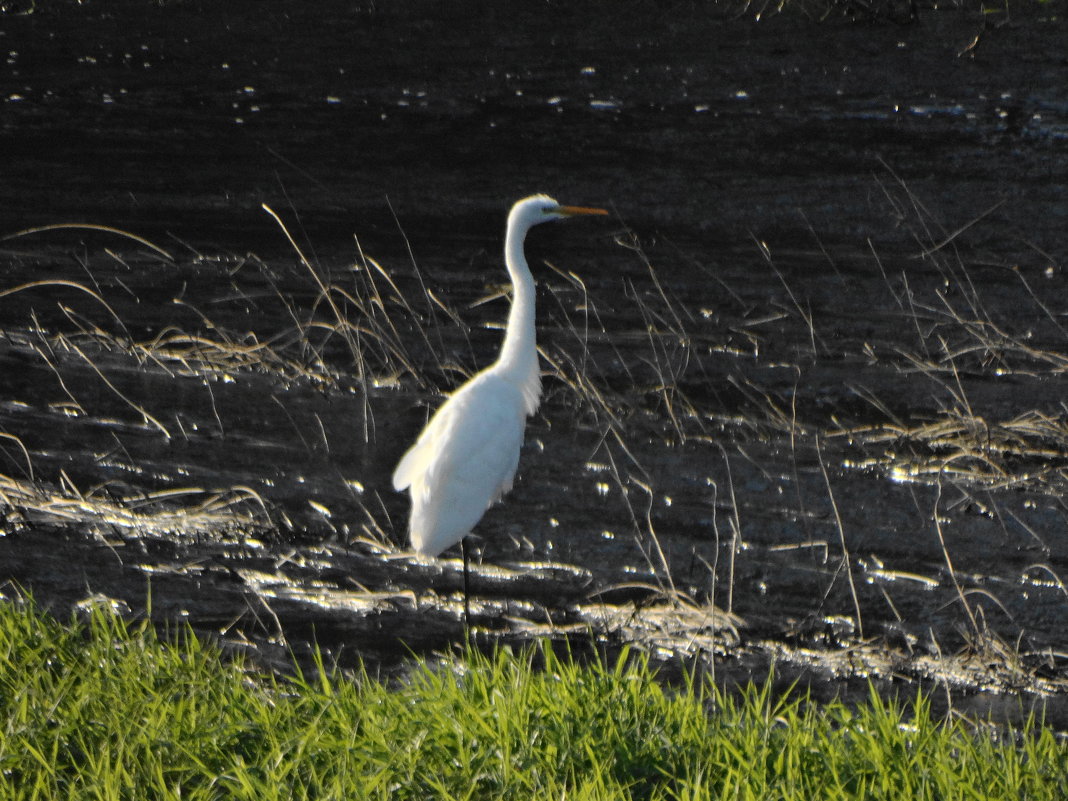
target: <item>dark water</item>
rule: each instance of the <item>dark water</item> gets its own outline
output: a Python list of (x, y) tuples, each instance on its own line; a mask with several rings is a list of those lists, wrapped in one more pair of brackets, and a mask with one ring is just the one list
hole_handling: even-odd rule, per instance
[[(111, 226), (147, 239), (156, 250), (113, 232), (64, 228), (0, 241), (1, 290), (40, 280), (67, 280), (0, 297), (4, 508), (1, 574), (59, 612), (90, 597), (163, 620), (182, 619), (271, 660), (318, 640), (343, 665), (362, 657), (391, 670), (409, 653), (442, 650), (463, 638), (458, 560), (417, 562), (404, 553), (406, 500), (388, 487), (393, 465), (445, 391), (493, 357), (506, 311), (499, 251), (507, 206), (532, 191), (613, 210), (613, 219), (538, 228), (527, 249), (537, 273), (546, 403), (531, 421), (516, 489), (479, 527), (474, 612), (485, 641), (593, 634), (608, 645), (635, 639), (661, 655), (709, 653), (728, 680), (763, 674), (772, 659), (829, 693), (870, 676), (941, 683), (964, 692), (958, 705), (1003, 712), (991, 691), (1062, 697), (1066, 673), (1068, 412), (1065, 406), (1068, 89), (1062, 2), (983, 20), (965, 9), (921, 9), (915, 21), (774, 15), (691, 4), (490, 4), (462, 11), (441, 3), (168, 3), (9, 7), (1, 16), (0, 234), (68, 222)], [(745, 619), (735, 632), (720, 631), (711, 603)], [(279, 213), (310, 264), (303, 263), (262, 203)]]

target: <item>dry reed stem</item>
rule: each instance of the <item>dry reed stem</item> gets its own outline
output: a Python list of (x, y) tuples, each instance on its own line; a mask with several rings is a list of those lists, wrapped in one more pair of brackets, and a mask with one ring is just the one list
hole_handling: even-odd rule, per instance
[(854, 609), (856, 627), (859, 640), (864, 641), (863, 624), (861, 610), (852, 569), (851, 557), (847, 546), (844, 527), (837, 503), (835, 499), (830, 480), (823, 458), (818, 434), (815, 439), (815, 447), (820, 469), (824, 480), (839, 535), (839, 539), (842, 552), (842, 564), (845, 568)]
[(37, 233), (65, 230), (86, 230), (110, 233), (136, 242), (150, 249), (168, 261), (173, 262), (173, 258), (169, 252), (147, 240), (135, 234), (113, 227), (87, 223), (58, 223), (26, 229), (1, 237), (0, 242), (7, 241)]

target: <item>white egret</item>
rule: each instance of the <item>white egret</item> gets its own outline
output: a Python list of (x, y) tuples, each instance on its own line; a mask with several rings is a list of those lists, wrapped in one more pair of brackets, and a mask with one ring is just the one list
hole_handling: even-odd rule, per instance
[[(421, 555), (436, 556), (462, 539), (473, 529), (488, 507), (511, 489), (518, 463), (526, 420), (539, 406), (541, 387), (535, 331), (535, 284), (524, 255), (524, 241), (529, 229), (538, 224), (577, 215), (605, 215), (606, 210), (562, 205), (544, 195), (534, 195), (517, 202), (509, 213), (505, 245), (505, 261), (514, 289), (504, 340), (497, 361), (471, 378), (445, 401), (395, 468), (392, 480), (396, 491), (411, 490), (410, 534), (412, 546)], [(466, 553), (464, 549), (466, 606)]]

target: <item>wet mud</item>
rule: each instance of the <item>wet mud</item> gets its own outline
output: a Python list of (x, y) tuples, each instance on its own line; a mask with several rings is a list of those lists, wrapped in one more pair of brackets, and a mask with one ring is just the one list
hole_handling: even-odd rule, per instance
[(841, 6), (776, 14), (686, 3), (546, 6), (507, 2), (464, 11), (433, 3), (214, 4), (191, 2), (0, 6), (0, 109), (0, 375), (0, 575), (6, 595), (26, 591), (59, 614), (98, 603), (168, 624), (179, 620), (280, 670), (318, 643), (331, 661), (391, 672), (464, 641), (460, 553), (419, 561), (405, 549), (406, 499), (388, 486), (393, 465), (446, 392), (494, 357), (507, 307), (500, 246), (508, 204), (531, 191), (612, 209), (612, 219), (538, 228), (527, 245), (537, 279), (545, 403), (529, 425), (516, 488), (476, 529), (472, 608), (477, 643), (520, 643), (542, 636), (611, 650), (635, 642), (674, 667), (699, 662), (727, 683), (768, 674), (810, 684), (821, 696), (936, 687), (954, 709), (1014, 719), (1038, 702), (1053, 725), (1068, 729), (1068, 563), (1065, 254), (1068, 243), (1068, 82), (1062, 2), (986, 17), (966, 8), (916, 8), (916, 16)]

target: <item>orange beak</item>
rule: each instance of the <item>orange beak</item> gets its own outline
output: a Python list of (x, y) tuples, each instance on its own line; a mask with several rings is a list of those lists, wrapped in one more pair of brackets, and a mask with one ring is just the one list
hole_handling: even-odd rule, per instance
[(554, 212), (567, 216), (588, 215), (607, 215), (610, 213), (607, 210), (599, 208), (574, 206), (559, 206)]

